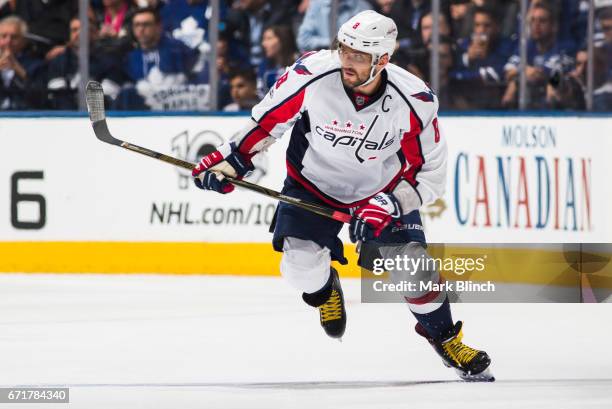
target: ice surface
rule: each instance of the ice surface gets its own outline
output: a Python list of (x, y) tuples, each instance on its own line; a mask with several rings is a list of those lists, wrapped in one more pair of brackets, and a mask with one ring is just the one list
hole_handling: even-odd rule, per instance
[[(612, 408), (612, 304), (461, 304), (453, 306), (454, 318), (464, 320), (465, 343), (488, 350), (493, 359), (492, 367), (498, 382), (471, 384), (458, 381), (453, 371), (444, 367), (425, 341), (413, 332), (414, 319), (404, 305), (359, 303), (359, 281), (343, 279), (348, 311), (348, 327), (342, 343), (326, 337), (319, 326), (317, 312), (304, 304), (295, 291), (279, 278), (202, 276), (0, 274), (0, 386), (70, 386), (71, 404), (12, 405), (17, 408), (176, 408), (245, 409), (442, 408), (464, 409), (491, 408)], [(0, 409), (13, 406), (1, 403)]]

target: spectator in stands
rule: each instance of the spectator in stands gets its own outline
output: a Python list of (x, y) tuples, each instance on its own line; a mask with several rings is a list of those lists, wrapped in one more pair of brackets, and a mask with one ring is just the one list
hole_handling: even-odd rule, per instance
[[(426, 46), (430, 44), (433, 31), (433, 16), (430, 11), (422, 16), (419, 26), (420, 26), (420, 36), (421, 44), (426, 45)], [(449, 37), (451, 34), (451, 28), (449, 24), (446, 16), (444, 13), (440, 13), (439, 18), (439, 35), (442, 36)]]
[[(191, 48), (198, 49), (202, 53), (207, 53), (210, 49), (207, 36), (208, 30), (208, 18), (207, 16), (208, 0), (169, 0), (167, 3), (160, 11), (164, 32), (176, 39), (181, 41)], [(224, 1), (220, 1), (220, 20), (224, 21), (227, 8)]]
[(471, 27), (472, 19), (470, 15), (471, 8), (473, 5), (470, 0), (451, 0), (450, 13), (452, 30), (457, 38), (465, 38), (469, 36), (471, 32)]
[(191, 49), (182, 43), (163, 34), (160, 15), (155, 9), (143, 8), (135, 11), (132, 18), (132, 28), (137, 44), (136, 48), (128, 54), (126, 68), (128, 78), (135, 82), (146, 78), (154, 68), (158, 70), (163, 74), (182, 74), (188, 78), (191, 74), (198, 57), (197, 51)]
[(300, 25), (301, 25), (305, 15), (310, 3), (310, 0), (299, 0), (297, 5), (296, 14), (295, 14), (291, 25), (294, 33), (297, 33)]
[(248, 47), (250, 61), (252, 67), (257, 68), (261, 62), (263, 55), (261, 44), (262, 35), (265, 28), (274, 25), (291, 25), (294, 17), (297, 12), (298, 0), (238, 0), (236, 8), (233, 13), (228, 13), (226, 21), (228, 34), (242, 44)]
[[(50, 105), (52, 109), (72, 110), (78, 108), (78, 94), (77, 90), (80, 85), (80, 80), (78, 59), (79, 39), (81, 31), (81, 21), (76, 17), (70, 21), (70, 39), (65, 50), (49, 62), (47, 91), (49, 91)], [(112, 100), (118, 95), (122, 79), (121, 68), (115, 58), (105, 53), (97, 47), (98, 29), (92, 13), (89, 23), (89, 73), (90, 79), (100, 82), (103, 86), (105, 95)]]
[(16, 0), (0, 0), (0, 20), (9, 15), (14, 14), (16, 7)]
[(452, 91), (457, 101), (462, 100), (462, 105), (468, 109), (500, 109), (502, 95), (505, 87), (504, 66), (511, 55), (515, 46), (510, 40), (500, 37), (499, 33), (500, 25), (494, 10), (483, 6), (475, 9), (473, 15), (473, 30), (470, 37), (458, 41), (456, 64), (456, 68), (450, 73), (453, 81)]
[(229, 78), (230, 74), (238, 68), (230, 57), (228, 48), (229, 40), (222, 35), (219, 39), (217, 45), (217, 59), (216, 63), (218, 74), (218, 94), (217, 99), (219, 107), (223, 107), (231, 102)]
[(515, 0), (487, 0), (485, 3), (486, 6), (494, 9), (499, 19), (500, 27), (500, 35), (504, 38), (514, 40), (518, 39), (518, 32), (520, 20), (519, 18), (520, 6), (519, 1)]
[[(197, 50), (199, 58), (195, 65), (194, 70), (202, 74), (202, 78), (198, 79), (198, 82), (207, 82), (209, 67), (208, 57), (211, 47), (208, 39), (209, 25), (208, 15), (210, 11), (207, 0), (168, 0), (166, 4), (160, 10), (160, 14), (164, 33), (173, 38), (180, 41), (193, 50)], [(220, 2), (219, 18), (222, 23), (226, 19), (227, 6), (224, 2)]]
[[(431, 38), (433, 30), (433, 19), (432, 14), (428, 12), (421, 17), (421, 21), (417, 25), (419, 28), (419, 37), (413, 42), (413, 46), (408, 49), (405, 54), (397, 58), (400, 64), (406, 66), (409, 71), (422, 78), (426, 81), (430, 81), (429, 75), (430, 69), (429, 70), (430, 58)], [(450, 39), (450, 27), (447, 19), (444, 14), (440, 14), (439, 25), (440, 38), (445, 38), (445, 41)]]
[[(189, 105), (188, 96), (170, 101), (177, 90), (184, 91), (183, 95), (187, 95), (184, 85), (198, 83), (206, 78), (194, 70), (199, 59), (198, 51), (188, 47), (183, 43), (163, 34), (161, 19), (157, 10), (153, 8), (144, 8), (135, 10), (132, 17), (132, 30), (137, 43), (136, 48), (128, 53), (124, 67), (126, 77), (131, 81), (124, 87), (116, 101), (116, 109), (161, 109), (184, 108)], [(159, 90), (165, 92), (165, 102), (161, 102), (154, 97)]]
[(264, 31), (262, 41), (262, 45), (264, 52), (264, 58), (259, 67), (257, 76), (259, 93), (262, 98), (284, 72), (286, 68), (294, 63), (297, 57), (297, 49), (292, 29), (288, 26), (271, 26)]
[(612, 111), (612, 6), (607, 6), (598, 11), (597, 16), (600, 28), (603, 33), (604, 37), (603, 41), (595, 47), (594, 54), (594, 80), (595, 86), (593, 108), (597, 111)]
[[(324, 49), (329, 49), (337, 33), (330, 33), (330, 28), (331, 0), (310, 0), (310, 3), (298, 32), (297, 41), (298, 48), (302, 52)], [(366, 0), (339, 0), (336, 28), (347, 22), (349, 18), (362, 11), (372, 9), (372, 6)]]
[(129, 26), (129, 17), (130, 5), (128, 0), (103, 0), (103, 9), (101, 19), (102, 23), (99, 32), (100, 37), (118, 38), (127, 35)]
[[(61, 54), (63, 54), (69, 46), (70, 41), (72, 41), (73, 34), (72, 27), (70, 27), (70, 33), (69, 37), (68, 42), (64, 43), (60, 45), (56, 45), (47, 52), (45, 56), (45, 61), (49, 62)], [(98, 29), (94, 9), (90, 7), (88, 10), (88, 16), (89, 24), (95, 26), (96, 38), (97, 40), (98, 36)], [(73, 17), (73, 18), (70, 22), (71, 25), (74, 18), (79, 18), (78, 15)], [(90, 31), (92, 28), (90, 26)]]
[[(557, 23), (552, 9), (545, 3), (541, 2), (532, 4), (528, 15), (530, 36), (527, 45), (526, 75), (529, 95), (527, 104), (529, 109), (544, 109), (548, 107), (546, 97), (547, 85), (554, 72), (568, 73), (573, 65), (573, 59), (567, 55), (567, 46), (557, 42)], [(516, 107), (518, 92), (518, 83), (520, 59), (518, 48), (505, 66), (505, 74), (508, 84), (502, 100), (502, 105), (506, 107)]]
[(230, 75), (230, 82), (232, 102), (224, 107), (223, 110), (228, 112), (233, 111), (250, 111), (259, 101), (257, 94), (256, 78), (254, 72), (251, 70), (241, 70)]
[(383, 15), (393, 19), (397, 25), (398, 31), (396, 50), (393, 56), (393, 62), (399, 65), (405, 66), (409, 61), (409, 54), (414, 45), (420, 43), (417, 39), (418, 34), (411, 28), (410, 21), (407, 17), (410, 11), (405, 1), (401, 0), (373, 0), (374, 10)]
[[(452, 80), (450, 74), (450, 72), (454, 64), (454, 56), (455, 52), (454, 47), (454, 43), (450, 37), (442, 37), (440, 41), (439, 52), (440, 75), (439, 88), (437, 91), (440, 107), (442, 110), (453, 109), (457, 108), (454, 97), (451, 93), (452, 90), (450, 86)], [(431, 45), (430, 47), (430, 53), (431, 51)]]
[(473, 31), (473, 24), (475, 11), (480, 8), (484, 7), (492, 10), (497, 17), (499, 26), (498, 29), (499, 35), (504, 38), (512, 38), (517, 35), (519, 4), (518, 0), (452, 0), (450, 6), (451, 24), (453, 33), (456, 38), (460, 39), (469, 37)]
[[(557, 71), (553, 72), (547, 85), (546, 96), (547, 108), (557, 110), (584, 110), (586, 105), (584, 92), (583, 79), (578, 76), (578, 71), (584, 71), (584, 67), (586, 62), (586, 58), (583, 63), (582, 60), (571, 73), (564, 73)], [(585, 52), (579, 52), (576, 58), (582, 58), (587, 56)], [(582, 66), (579, 70), (578, 66)]]
[(95, 2), (93, 8), (98, 26), (98, 44), (106, 53), (115, 54), (117, 58), (121, 58), (132, 49), (132, 39), (130, 35), (132, 4), (131, 0), (102, 0), (98, 6)]
[(234, 39), (230, 38), (229, 33), (221, 31), (217, 45), (217, 68), (219, 76), (218, 77), (218, 106), (223, 107), (231, 102), (229, 78), (231, 73), (242, 70), (253, 70), (248, 59), (236, 58), (235, 48), (230, 44), (235, 44)]
[(15, 14), (21, 18), (27, 23), (30, 40), (29, 48), (40, 57), (44, 57), (49, 50), (56, 45), (65, 45), (69, 38), (69, 21), (78, 11), (78, 0), (21, 0), (16, 2), (15, 7)]
[(421, 33), (421, 25), (423, 18), (426, 14), (430, 13), (431, 9), (431, 0), (410, 0), (406, 2), (408, 9), (408, 13), (405, 18), (410, 22), (410, 26), (413, 32), (417, 33)]
[(558, 41), (562, 44), (566, 44), (569, 52), (576, 53), (586, 40), (588, 20), (589, 0), (556, 0), (559, 20)]
[(22, 19), (16, 16), (9, 16), (0, 21), (0, 110), (37, 108), (36, 100), (40, 101), (40, 96), (35, 95), (37, 82), (42, 75), (43, 64), (42, 60), (32, 55), (26, 51), (28, 26)]

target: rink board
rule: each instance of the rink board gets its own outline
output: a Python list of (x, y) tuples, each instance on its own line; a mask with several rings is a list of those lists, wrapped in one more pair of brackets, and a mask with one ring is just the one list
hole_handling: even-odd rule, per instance
[[(96, 141), (87, 118), (1, 118), (0, 131), (3, 142), (0, 191), (5, 192), (0, 203), (0, 272), (65, 272), (217, 274), (277, 275), (279, 255), (272, 250), (268, 228), (276, 206), (271, 199), (238, 189), (230, 195), (217, 195), (194, 188), (186, 171)], [(449, 147), (447, 192), (441, 200), (422, 209), (428, 241), (452, 243), (555, 243), (612, 242), (612, 217), (608, 216), (612, 195), (608, 153), (612, 151), (612, 117), (533, 117), (447, 117), (439, 121)], [(117, 137), (194, 162), (209, 145), (217, 145), (243, 128), (244, 117), (147, 117), (108, 118), (110, 129)], [(288, 141), (287, 135), (255, 162), (259, 170), (250, 180), (280, 190), (285, 175), (284, 150)], [(524, 246), (530, 257), (548, 257), (543, 252)], [(344, 276), (359, 276), (358, 268), (342, 268)], [(357, 258), (350, 244), (346, 251), (352, 262)], [(529, 271), (515, 276), (521, 281), (533, 275)], [(348, 243), (345, 230), (341, 238)]]

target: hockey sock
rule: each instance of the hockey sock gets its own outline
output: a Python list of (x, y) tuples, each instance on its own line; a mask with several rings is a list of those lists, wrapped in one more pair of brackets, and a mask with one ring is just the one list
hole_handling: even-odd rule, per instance
[(413, 312), (413, 314), (421, 325), (422, 325), (430, 336), (434, 339), (438, 339), (454, 325), (450, 308), (450, 304), (447, 296), (443, 303), (435, 310), (429, 313), (421, 314)]

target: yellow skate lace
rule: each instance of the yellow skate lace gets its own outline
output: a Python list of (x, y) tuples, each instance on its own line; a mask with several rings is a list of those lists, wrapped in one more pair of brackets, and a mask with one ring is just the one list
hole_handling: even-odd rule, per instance
[(327, 302), (319, 307), (322, 322), (333, 320), (342, 319), (342, 308), (341, 299), (339, 293), (334, 289), (330, 297)]
[(464, 366), (470, 362), (479, 352), (479, 351), (472, 348), (466, 345), (461, 342), (463, 335), (462, 330), (460, 330), (459, 334), (454, 338), (442, 344), (444, 350), (450, 358), (454, 360), (458, 365)]

